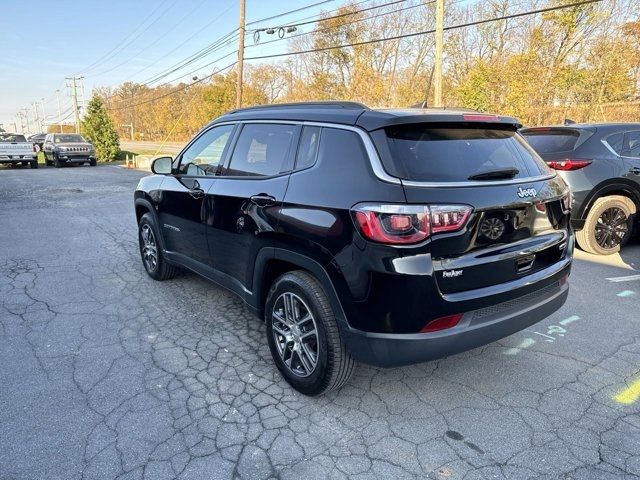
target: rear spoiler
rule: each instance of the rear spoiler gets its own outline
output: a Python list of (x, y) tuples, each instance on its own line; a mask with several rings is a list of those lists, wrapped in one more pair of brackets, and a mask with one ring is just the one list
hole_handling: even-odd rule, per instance
[(421, 111), (415, 108), (415, 111), (405, 111), (406, 114), (389, 113), (382, 111), (371, 110), (363, 112), (358, 119), (356, 125), (370, 131), (376, 130), (396, 125), (413, 124), (426, 124), (430, 123), (439, 124), (485, 124), (489, 127), (500, 128), (506, 128), (517, 130), (522, 127), (521, 123), (513, 117), (471, 112), (457, 111), (449, 111), (445, 110), (441, 111), (427, 110)]

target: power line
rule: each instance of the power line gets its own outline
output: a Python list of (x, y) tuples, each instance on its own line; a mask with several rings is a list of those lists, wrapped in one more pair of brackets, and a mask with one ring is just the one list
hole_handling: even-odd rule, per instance
[(237, 30), (230, 32), (224, 36), (183, 60), (174, 65), (167, 70), (148, 79), (142, 82), (142, 84), (147, 85), (154, 83), (163, 78), (197, 61), (227, 45), (230, 42), (236, 38)]
[(85, 74), (89, 71), (94, 70), (98, 66), (103, 64), (113, 58), (120, 52), (125, 48), (130, 45), (146, 32), (164, 16), (170, 9), (174, 7), (179, 0), (175, 0), (165, 9), (150, 23), (142, 30), (136, 35), (128, 41), (123, 45), (118, 48), (105, 58), (101, 61), (96, 63), (94, 61), (94, 66), (88, 68), (83, 71)]
[(181, 43), (165, 54), (152, 63), (146, 66), (142, 69), (134, 73), (131, 77), (134, 77), (147, 70), (152, 66), (156, 64), (161, 60), (172, 54), (183, 46), (208, 27), (214, 23), (229, 11), (234, 6), (230, 4), (230, 6), (213, 19), (207, 23), (198, 30), (188, 37)]
[(341, 23), (340, 25), (325, 27), (306, 32), (301, 33), (282, 38), (278, 38), (257, 44), (247, 46), (246, 48), (253, 48), (259, 46), (263, 46), (272, 43), (315, 34), (337, 29), (343, 27), (357, 23), (401, 12), (434, 3), (437, 0), (428, 0), (423, 3), (419, 3), (394, 10), (379, 13), (366, 17), (361, 18), (345, 23)]
[[(137, 57), (142, 53), (152, 47), (158, 44), (162, 40), (166, 38), (164, 31), (162, 34), (149, 44), (142, 48), (133, 55), (127, 58), (122, 62), (103, 71), (93, 75), (100, 76), (110, 72), (118, 68)], [(181, 19), (177, 21), (171, 26), (174, 28), (181, 24), (186, 19), (191, 16), (194, 12), (204, 4), (208, 0), (202, 0), (185, 15), (180, 18)]]
[(154, 102), (158, 100), (175, 94), (185, 90), (190, 87), (194, 85), (202, 82), (236, 65), (237, 61), (235, 61), (205, 77), (204, 77), (177, 89), (162, 95), (131, 105), (127, 105), (119, 107), (112, 108), (106, 107), (110, 110), (121, 110), (127, 108), (131, 108), (150, 103)]
[(368, 7), (349, 12), (345, 12), (338, 14), (326, 17), (321, 17), (313, 20), (309, 20), (304, 22), (287, 24), (286, 27), (296, 27), (303, 26), (308, 24), (325, 22), (331, 20), (348, 16), (359, 14), (367, 11), (381, 8), (389, 6), (407, 1), (408, 0), (394, 0), (384, 4), (375, 5)]
[[(307, 20), (320, 18), (323, 13), (316, 14), (300, 18), (291, 22), (293, 24), (306, 21)], [(348, 4), (352, 7), (356, 7), (365, 3), (370, 3), (375, 0), (361, 0), (357, 2)], [(338, 11), (345, 6), (341, 6), (341, 7), (331, 10), (324, 12), (325, 15), (329, 15), (334, 13)], [(252, 30), (253, 33), (257, 30), (267, 30), (264, 28), (257, 28)], [(251, 23), (256, 23), (255, 21)], [(265, 20), (267, 19), (262, 19)]]
[[(418, 36), (435, 33), (435, 29), (431, 29), (423, 31), (364, 41), (347, 44), (323, 47), (299, 51), (288, 52), (277, 54), (265, 55), (250, 57), (245, 57), (245, 60), (256, 60), (280, 57), (296, 55), (352, 47), (369, 44)], [(443, 30), (446, 31), (474, 26), (492, 22), (504, 20), (569, 8), (604, 1), (602, 0), (583, 0), (583, 1), (525, 12), (522, 12), (503, 16), (444, 27)]]
[(312, 4), (308, 5), (304, 7), (301, 7), (297, 9), (285, 12), (273, 16), (250, 22), (246, 23), (247, 26), (256, 24), (290, 15), (290, 14), (295, 13), (309, 9), (323, 4), (330, 3), (337, 0), (325, 0)]
[(83, 69), (81, 71), (85, 72), (89, 71), (102, 62), (102, 60), (107, 58), (128, 40), (139, 28), (156, 14), (160, 9), (168, 0), (162, 0), (151, 13), (147, 16), (145, 20), (141, 23), (119, 43), (105, 54), (97, 59), (91, 64)]
[(167, 81), (166, 83), (172, 83), (187, 76), (192, 75), (200, 71), (201, 70), (211, 66), (218, 62), (227, 58), (233, 55), (236, 55), (238, 51), (234, 50), (206, 64), (201, 66), (196, 69)]

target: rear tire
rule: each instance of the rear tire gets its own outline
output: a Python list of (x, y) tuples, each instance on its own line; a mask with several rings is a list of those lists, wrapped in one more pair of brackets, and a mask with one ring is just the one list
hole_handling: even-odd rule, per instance
[(139, 222), (139, 243), (141, 258), (146, 271), (149, 276), (155, 280), (162, 281), (170, 279), (178, 273), (178, 269), (167, 261), (160, 245), (159, 239), (160, 237), (153, 217), (151, 213), (145, 213), (141, 218)]
[[(355, 362), (349, 354), (341, 337), (336, 318), (326, 294), (318, 280), (305, 271), (293, 271), (283, 275), (276, 280), (268, 293), (265, 308), (265, 316), (268, 343), (274, 362), (285, 379), (293, 388), (306, 395), (318, 395), (340, 388), (350, 379), (355, 369)], [(298, 313), (287, 315), (286, 305), (296, 305), (288, 310)], [(294, 321), (285, 321), (291, 317)]]
[(608, 255), (616, 253), (627, 243), (632, 234), (633, 220), (636, 209), (632, 201), (627, 197), (616, 195), (602, 197), (596, 200), (590, 210), (582, 230), (576, 232), (576, 239), (579, 247), (586, 252), (598, 255)]

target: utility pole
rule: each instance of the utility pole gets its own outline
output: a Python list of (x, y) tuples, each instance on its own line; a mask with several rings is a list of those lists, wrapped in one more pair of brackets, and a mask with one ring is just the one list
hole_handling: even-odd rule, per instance
[(82, 109), (83, 116), (84, 115), (86, 114), (85, 92), (84, 85), (84, 77), (80, 77), (81, 99)]
[(25, 132), (24, 116), (24, 112), (23, 111), (19, 111), (18, 113), (18, 117), (20, 121), (21, 133), (24, 134)]
[(442, 93), (443, 71), (443, 57), (444, 15), (444, 0), (436, 0), (436, 14), (435, 49), (435, 61), (434, 84), (434, 107), (443, 107)]
[(56, 90), (57, 106), (57, 116), (58, 120), (57, 121), (59, 125), (60, 133), (63, 133), (62, 120), (61, 113), (60, 94), (60, 90)]
[(35, 103), (32, 103), (32, 106), (34, 114), (34, 130), (36, 130), (35, 133), (41, 133), (37, 131), (38, 129), (39, 119), (39, 115), (37, 109), (37, 102), (33, 102)]
[(67, 77), (66, 79), (71, 81), (71, 85), (67, 84), (71, 89), (71, 94), (73, 102), (73, 106), (75, 122), (75, 132), (80, 134), (80, 121), (78, 105), (77, 85), (77, 81), (82, 79), (84, 77), (77, 77)]
[(31, 134), (31, 130), (29, 118), (29, 112), (28, 108), (24, 108), (23, 112), (24, 112), (25, 117), (26, 121), (27, 134)]
[(243, 73), (244, 51), (245, 25), (245, 14), (246, 0), (240, 0), (240, 16), (239, 33), (238, 56), (237, 84), (236, 87), (236, 108), (242, 108), (243, 81)]
[(44, 107), (44, 98), (42, 98), (40, 102), (41, 112), (42, 117), (41, 124), (41, 133), (45, 133), (44, 132), (46, 117)]

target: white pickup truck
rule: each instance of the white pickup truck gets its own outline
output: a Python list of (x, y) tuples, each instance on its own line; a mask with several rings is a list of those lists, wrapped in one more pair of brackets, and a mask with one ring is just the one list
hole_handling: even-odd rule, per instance
[(32, 142), (27, 142), (24, 136), (19, 134), (0, 132), (0, 164), (7, 164), (16, 165), (21, 164), (26, 167), (28, 163), (33, 168), (38, 168), (37, 153)]

